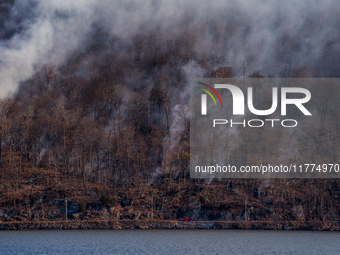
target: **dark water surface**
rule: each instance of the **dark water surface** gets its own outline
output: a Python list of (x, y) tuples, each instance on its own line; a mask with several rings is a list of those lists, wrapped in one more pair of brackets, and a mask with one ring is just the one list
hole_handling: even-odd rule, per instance
[(15, 254), (340, 254), (340, 233), (332, 232), (284, 231), (256, 231), (234, 230), (81, 230), (56, 230), (52, 231), (44, 230), (36, 231), (0, 231), (0, 255)]

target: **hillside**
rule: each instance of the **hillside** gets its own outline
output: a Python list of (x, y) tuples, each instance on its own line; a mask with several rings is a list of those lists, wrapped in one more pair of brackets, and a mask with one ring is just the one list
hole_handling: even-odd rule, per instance
[[(0, 218), (1, 222), (55, 221), (65, 219), (65, 201), (68, 201), (68, 219), (73, 220), (176, 220), (185, 215), (192, 217), (197, 221), (317, 222), (323, 224), (339, 220), (339, 179), (245, 179), (199, 180), (189, 178), (190, 158), (197, 156), (190, 149), (190, 81), (194, 78), (257, 78), (340, 78), (340, 55), (339, 6), (337, 0), (319, 1), (314, 5), (305, 0), (298, 2), (290, 0), (282, 6), (269, 1), (237, 1), (232, 5), (221, 1), (215, 4), (208, 2), (195, 5), (186, 0), (176, 4), (168, 1), (147, 1), (143, 7), (140, 1), (83, 1), (79, 2), (27, 1), (6, 0), (0, 4), (0, 174)], [(237, 126), (223, 137), (225, 163), (237, 166), (259, 165), (272, 163), (303, 164), (338, 164), (340, 160), (340, 142), (339, 87), (333, 84), (326, 88), (312, 90), (314, 100), (309, 107), (316, 116), (311, 125), (302, 121), (297, 129), (271, 128), (267, 125), (259, 129)], [(272, 98), (268, 89), (258, 85), (254, 90), (259, 101), (254, 103), (270, 108)], [(287, 117), (302, 120), (301, 112), (295, 107)], [(276, 119), (275, 112), (267, 117)], [(247, 112), (245, 118), (255, 116)]]
[[(336, 227), (339, 220), (339, 182), (334, 180), (296, 179), (236, 180), (214, 180), (209, 182), (191, 179), (182, 172), (177, 176), (171, 176), (167, 174), (161, 174), (153, 180), (149, 180), (149, 184), (137, 179), (115, 187), (91, 182), (85, 182), (81, 179), (73, 177), (69, 179), (64, 175), (42, 168), (33, 169), (28, 165), (26, 171), (19, 174), (20, 182), (16, 183), (5, 178), (1, 196), (0, 220), (4, 223), (19, 222), (24, 223), (45, 221), (47, 222), (65, 220), (65, 198), (68, 202), (68, 218), (71, 222), (75, 220), (87, 221), (106, 220), (133, 220), (137, 221), (150, 220), (177, 220), (181, 217), (186, 216), (192, 217), (196, 221), (215, 221), (273, 223), (292, 222), (297, 225), (306, 224), (325, 228)], [(258, 228), (269, 228), (269, 225), (262, 225)]]

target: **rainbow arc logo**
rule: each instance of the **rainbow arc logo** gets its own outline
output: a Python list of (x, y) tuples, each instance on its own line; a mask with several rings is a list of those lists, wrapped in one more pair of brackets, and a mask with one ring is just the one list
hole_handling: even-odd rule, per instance
[[(212, 91), (214, 92), (214, 93), (217, 97), (222, 107), (222, 102), (220, 97), (216, 90), (214, 88), (207, 84), (199, 82), (196, 83), (203, 85), (208, 88)], [(208, 94), (213, 100), (215, 104), (216, 107), (217, 105), (216, 101), (215, 99), (211, 92), (206, 89), (201, 87), (197, 87), (197, 88), (202, 90)]]

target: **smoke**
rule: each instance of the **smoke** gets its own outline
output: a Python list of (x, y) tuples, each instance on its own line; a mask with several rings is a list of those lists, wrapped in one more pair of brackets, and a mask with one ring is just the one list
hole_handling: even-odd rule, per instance
[[(29, 78), (46, 63), (51, 62), (58, 65), (64, 62), (66, 56), (77, 48), (84, 39), (86, 34), (90, 32), (92, 16), (92, 6), (95, 1), (79, 1), (78, 3), (67, 1), (40, 1), (34, 6), (29, 7), (34, 9), (29, 11), (34, 13), (34, 17), (24, 20), (22, 25), (24, 30), (17, 33), (7, 40), (0, 42), (0, 87), (1, 85), (0, 96), (3, 97), (7, 96), (16, 91), (19, 83)], [(23, 9), (29, 6), (25, 1), (17, 1), (10, 11), (13, 13), (24, 13)]]
[(46, 63), (52, 62), (58, 66), (64, 63), (75, 50), (85, 51), (84, 44), (98, 27), (110, 35), (129, 40), (134, 34), (158, 30), (160, 35), (170, 38), (186, 30), (196, 37), (195, 50), (199, 56), (214, 54), (222, 55), (226, 60), (225, 65), (233, 67), (233, 74), (242, 75), (242, 64), (246, 63), (247, 72), (260, 71), (264, 74), (280, 75), (283, 69), (290, 69), (294, 66), (312, 65), (322, 74), (332, 73), (340, 76), (338, 54), (339, 48), (339, 2), (335, 0), (322, 1), (316, 0), (289, 1), (249, 0), (209, 1), (178, 1), (131, 0), (127, 1), (91, 0), (68, 1), (64, 0), (17, 0), (9, 9), (9, 15), (3, 25), (3, 30), (14, 31), (11, 35), (0, 39), (0, 97), (10, 96), (16, 91), (20, 83), (28, 79)]
[(160, 168), (158, 166), (153, 173), (152, 173), (150, 178), (149, 179), (147, 183), (147, 185), (152, 185), (160, 174), (161, 174)]
[(271, 181), (270, 179), (266, 179), (262, 182), (261, 183), (258, 189), (258, 198), (262, 197), (261, 196), (261, 194), (262, 190), (270, 186), (271, 185)]
[[(177, 140), (179, 135), (187, 128), (189, 128), (190, 111), (189, 102), (190, 88), (191, 87), (187, 86), (178, 93), (173, 101), (177, 102), (174, 106), (172, 110), (171, 117), (172, 120), (170, 128), (170, 133), (171, 135), (167, 142), (167, 144), (171, 151)], [(193, 78), (200, 78), (204, 77), (205, 70), (200, 67), (195, 61), (191, 61), (181, 68), (184, 73), (186, 80), (189, 81)]]

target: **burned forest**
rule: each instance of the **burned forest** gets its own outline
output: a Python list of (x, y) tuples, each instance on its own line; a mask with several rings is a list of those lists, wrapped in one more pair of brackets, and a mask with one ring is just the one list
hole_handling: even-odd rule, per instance
[[(241, 1), (235, 5), (199, 3), (193, 7), (188, 1), (176, 4), (147, 0), (142, 11), (139, 1), (119, 2), (119, 7), (104, 1), (83, 1), (56, 6), (49, 2), (6, 0), (0, 6), (0, 161), (0, 222), (52, 221), (65, 219), (65, 200), (68, 199), (68, 220), (176, 220), (180, 217), (189, 216), (195, 220), (238, 221), (317, 222), (325, 228), (332, 228), (329, 222), (340, 221), (340, 179), (190, 179), (190, 99), (189, 86), (191, 78), (231, 78), (235, 77), (264, 78), (340, 78), (340, 5), (335, 1), (315, 1), (314, 5), (290, 2), (280, 8), (270, 3), (257, 6), (258, 1)], [(312, 160), (317, 163), (340, 163), (340, 140), (339, 87), (332, 90), (319, 91), (321, 99), (316, 106), (324, 116), (313, 130), (307, 126), (297, 134), (283, 129), (264, 132), (250, 132), (249, 128), (238, 127), (237, 132), (228, 142), (228, 158), (234, 165), (259, 164), (288, 158), (291, 163), (300, 164)], [(282, 150), (288, 146), (290, 151)], [(261, 140), (265, 145), (259, 146)]]

